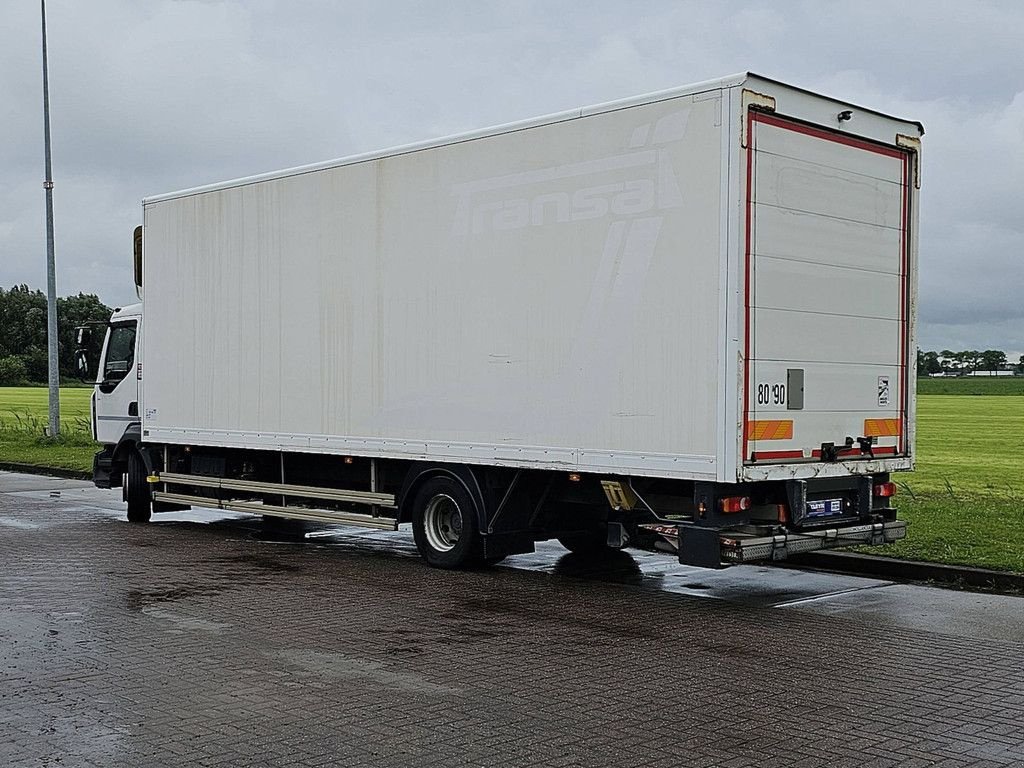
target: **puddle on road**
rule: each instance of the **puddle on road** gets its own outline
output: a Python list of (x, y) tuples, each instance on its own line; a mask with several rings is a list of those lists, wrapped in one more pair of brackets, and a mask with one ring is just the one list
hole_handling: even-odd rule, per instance
[(220, 585), (190, 586), (177, 586), (159, 590), (130, 590), (125, 593), (125, 605), (131, 612), (142, 612), (151, 607), (158, 605), (177, 602), (198, 597), (207, 597), (218, 594), (229, 588), (229, 584)]
[(196, 631), (208, 633), (220, 633), (234, 625), (228, 623), (218, 622), (194, 616), (187, 615), (155, 607), (147, 607), (142, 609), (143, 614), (162, 621), (172, 626), (172, 631), (183, 632)]
[[(740, 605), (773, 607), (857, 617), (863, 620), (969, 637), (994, 637), (1020, 641), (1020, 598), (974, 596), (856, 576), (751, 565), (712, 571), (680, 565), (672, 556), (628, 550), (597, 561), (570, 554), (555, 542), (540, 542), (535, 553), (512, 556), (491, 571), (498, 579), (504, 569), (532, 571), (594, 585), (609, 584), (699, 598), (721, 599)], [(218, 627), (194, 624), (187, 605), (167, 607), (241, 586), (285, 584), (281, 574), (302, 571), (301, 546), (337, 551), (341, 568), (347, 555), (379, 556), (382, 572), (387, 569), (386, 558), (419, 558), (408, 525), (395, 532), (316, 524), (282, 530), (264, 526), (261, 517), (215, 509), (198, 508), (154, 515), (155, 528), (205, 530), (222, 539), (243, 539), (262, 544), (252, 554), (212, 557), (200, 563), (203, 572), (188, 575), (200, 583), (130, 591), (123, 597), (130, 609), (168, 623), (175, 630), (219, 631)], [(15, 514), (16, 505), (0, 517), (0, 528), (10, 532), (44, 530), (53, 526), (86, 521), (104, 525), (127, 524), (119, 491), (104, 491), (79, 482), (14, 476), (4, 476), (3, 497), (41, 501), (60, 513), (40, 519)], [(493, 628), (466, 620), (459, 631), (466, 640), (488, 641)], [(430, 637), (395, 637), (401, 653), (418, 653), (417, 645)], [(130, 537), (131, 546), (161, 546), (160, 537), (147, 538), (144, 534)], [(289, 557), (276, 557), (284, 546), (291, 547)]]
[(130, 738), (131, 729), (111, 713), (102, 711), (102, 707), (76, 707), (73, 716), (57, 711), (50, 704), (50, 717), (37, 733), (45, 738), (41, 752), (35, 756), (39, 765), (111, 765), (117, 763), (117, 757), (124, 754), (125, 744)]
[(371, 687), (392, 689), (406, 692), (448, 695), (458, 693), (457, 689), (435, 683), (419, 675), (406, 671), (399, 672), (388, 669), (387, 665), (379, 661), (319, 650), (299, 650), (280, 651), (265, 655), (284, 661), (308, 675), (366, 685)]
[[(509, 557), (496, 568), (533, 571), (586, 582), (616, 584), (701, 598), (718, 598), (751, 605), (774, 605), (844, 589), (883, 583), (876, 580), (780, 569), (764, 566), (740, 566), (717, 572), (680, 565), (672, 556), (631, 550), (609, 553), (608, 557), (596, 560), (569, 553), (555, 542), (539, 542), (535, 553)], [(408, 524), (393, 532), (311, 523), (265, 525), (259, 516), (206, 508), (157, 513), (152, 524), (161, 528), (200, 527), (267, 544), (293, 547), (299, 544), (327, 549), (335, 548), (353, 554), (408, 558), (419, 558)], [(50, 502), (69, 512), (84, 511), (89, 517), (126, 523), (119, 491), (105, 491), (69, 482), (34, 488), (31, 483), (12, 489), (12, 494), (49, 500), (49, 493), (59, 490), (61, 497)], [(233, 579), (273, 578), (275, 574), (290, 572), (300, 567), (263, 553), (210, 560), (217, 583), (200, 589), (218, 591)], [(130, 599), (139, 604), (185, 598), (181, 590), (164, 595), (139, 592)], [(8, 515), (0, 517), (0, 526), (29, 529), (41, 524)], [(144, 537), (135, 537), (137, 546), (146, 546)]]
[[(724, 599), (748, 605), (777, 605), (841, 589), (885, 583), (870, 579), (797, 571), (756, 565), (738, 566), (716, 571), (681, 565), (670, 555), (633, 550), (613, 551), (596, 558), (568, 552), (555, 541), (537, 542), (535, 553), (511, 556), (494, 568), (532, 571), (588, 582), (615, 584), (700, 598)], [(169, 526), (203, 525), (216, 528), (265, 543), (292, 546), (303, 544), (329, 549), (336, 548), (347, 553), (391, 557), (419, 558), (409, 525), (404, 525), (397, 531), (368, 530), (355, 527), (309, 523), (264, 525), (260, 517), (227, 513), (218, 510), (194, 509), (188, 512), (160, 513), (158, 524)], [(251, 560), (238, 559), (225, 563), (273, 572), (277, 568), (286, 571), (293, 567), (259, 555), (253, 555)]]
[(182, 523), (205, 524), (212, 524), (234, 522), (243, 523), (249, 521), (255, 521), (259, 525), (259, 517), (243, 513), (236, 513), (223, 510), (195, 507), (188, 510), (177, 510), (173, 512), (156, 512), (151, 521), (156, 524), (178, 524)]
[(263, 571), (280, 572), (294, 572), (302, 570), (299, 566), (288, 564), (272, 558), (261, 555), (251, 554), (242, 554), (230, 556), (220, 557), (207, 560), (203, 562), (220, 563), (227, 563), (248, 565)]
[(23, 530), (35, 530), (43, 527), (40, 524), (16, 518), (4, 516), (0, 516), (0, 527), (8, 527)]

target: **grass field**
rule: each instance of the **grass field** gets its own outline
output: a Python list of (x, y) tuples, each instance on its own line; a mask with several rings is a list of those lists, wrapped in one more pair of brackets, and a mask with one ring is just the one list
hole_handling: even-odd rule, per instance
[(48, 390), (44, 387), (0, 387), (0, 461), (39, 465), (91, 472), (93, 455), (98, 448), (90, 437), (89, 406), (92, 389), (78, 387), (60, 388), (61, 414), (61, 437), (55, 441), (45, 437), (43, 431), (48, 421)]
[[(918, 397), (917, 442), (917, 471), (893, 476), (901, 488), (896, 501), (902, 517), (911, 523), (906, 541), (870, 551), (910, 559), (981, 566), (1024, 572), (1024, 476), (1020, 458), (1024, 453), (1024, 397), (975, 393), (973, 381), (943, 380), (942, 384), (963, 386), (959, 394), (923, 394)], [(90, 390), (78, 388), (62, 389), (62, 439), (55, 442), (42, 437), (47, 411), (46, 388), (0, 388), (0, 460), (91, 471), (92, 455), (98, 449), (89, 436), (88, 413)], [(1016, 383), (997, 380), (980, 382), (999, 386)]]
[[(45, 423), (48, 412), (48, 389), (44, 387), (0, 387), (0, 424), (17, 424), (18, 419), (28, 416), (37, 417)], [(89, 406), (92, 387), (61, 387), (60, 392), (61, 418), (62, 422), (70, 422), (73, 427), (87, 430), (89, 426)]]
[(952, 563), (964, 563), (1024, 572), (1024, 477), (1020, 458), (1024, 453), (1024, 397), (997, 396), (921, 395), (918, 400), (916, 472), (893, 475), (901, 490), (896, 500), (901, 516), (911, 523), (906, 541), (874, 551), (906, 558)]
[(917, 381), (917, 391), (919, 395), (1024, 395), (1024, 376), (994, 377), (920, 378)]

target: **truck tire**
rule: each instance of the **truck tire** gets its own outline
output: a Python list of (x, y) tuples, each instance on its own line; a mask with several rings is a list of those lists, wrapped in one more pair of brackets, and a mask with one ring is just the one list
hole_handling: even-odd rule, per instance
[(604, 526), (591, 530), (568, 533), (561, 535), (557, 539), (562, 546), (573, 553), (590, 557), (597, 557), (606, 556), (619, 551), (607, 545), (607, 532)]
[(260, 536), (267, 539), (278, 540), (303, 541), (309, 525), (305, 521), (301, 520), (271, 515), (263, 515)]
[(146, 523), (150, 521), (152, 510), (152, 501), (150, 488), (147, 479), (147, 470), (144, 462), (138, 450), (132, 450), (128, 456), (127, 469), (124, 480), (125, 496), (127, 504), (127, 518), (129, 522), (138, 523)]
[(480, 537), (476, 509), (472, 499), (461, 483), (450, 477), (436, 477), (425, 482), (415, 496), (411, 515), (415, 543), (420, 554), (431, 566), (448, 569), (458, 569), (479, 563)]

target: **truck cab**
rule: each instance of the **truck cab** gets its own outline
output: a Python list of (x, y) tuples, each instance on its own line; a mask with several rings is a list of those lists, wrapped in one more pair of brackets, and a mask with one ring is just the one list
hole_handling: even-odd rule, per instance
[(141, 436), (139, 410), (139, 383), (141, 376), (141, 339), (142, 305), (138, 303), (114, 311), (108, 324), (96, 373), (90, 407), (93, 438), (104, 446), (94, 459), (94, 477), (99, 487), (122, 487), (122, 479), (128, 468), (129, 456), (134, 453)]

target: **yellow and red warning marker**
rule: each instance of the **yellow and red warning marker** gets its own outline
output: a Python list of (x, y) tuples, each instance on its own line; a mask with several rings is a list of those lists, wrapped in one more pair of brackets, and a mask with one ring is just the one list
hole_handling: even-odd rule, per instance
[(777, 440), (792, 439), (793, 435), (793, 420), (755, 420), (748, 422), (747, 428), (747, 439), (752, 441), (761, 440)]
[(878, 418), (874, 419), (865, 419), (864, 424), (864, 435), (868, 437), (876, 437), (899, 436), (901, 433), (901, 419), (897, 418)]

